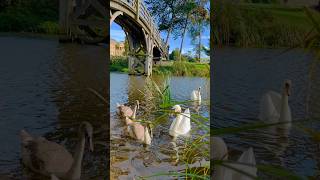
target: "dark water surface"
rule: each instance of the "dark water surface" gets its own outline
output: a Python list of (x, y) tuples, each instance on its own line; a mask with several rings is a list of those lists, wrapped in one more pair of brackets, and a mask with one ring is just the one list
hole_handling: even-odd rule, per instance
[[(306, 134), (303, 130), (304, 127), (311, 127), (320, 133), (320, 122), (303, 122), (306, 118), (315, 120), (320, 118), (320, 102), (319, 104), (320, 87), (319, 64), (317, 65), (311, 79), (309, 77), (310, 69), (310, 65), (315, 56), (302, 50), (293, 50), (286, 53), (282, 54), (283, 50), (261, 49), (244, 49), (227, 48), (216, 50), (215, 58), (213, 83), (212, 87), (214, 92), (212, 101), (213, 105), (214, 125), (215, 128), (223, 127), (238, 126), (248, 123), (253, 123), (258, 122), (259, 106), (260, 99), (265, 92), (269, 90), (280, 92), (284, 80), (289, 78), (292, 82), (292, 93), (289, 99), (289, 104), (291, 108), (293, 120), (299, 120), (302, 124), (292, 124), (292, 127), (284, 130), (280, 130), (276, 128), (271, 128), (254, 130), (223, 136), (231, 154), (231, 159), (237, 159), (240, 153), (249, 147), (253, 147), (256, 158), (257, 164), (271, 164), (283, 166), (302, 176), (315, 176), (319, 174), (320, 166), (320, 149), (319, 142), (313, 140), (310, 135)], [(311, 85), (309, 89), (309, 82)]]
[(57, 40), (51, 39), (45, 39), (14, 37), (0, 37), (0, 153), (0, 179), (7, 177), (15, 179), (44, 179), (24, 169), (20, 161), (20, 147), (19, 130), (24, 129), (34, 135), (47, 137), (46, 138), (64, 145), (72, 154), (77, 142), (77, 129), (79, 124), (83, 121), (88, 121), (93, 125), (94, 131), (93, 139), (95, 147), (95, 152), (89, 153), (87, 149), (83, 160), (82, 179), (102, 179), (106, 177), (106, 139), (107, 133), (106, 106), (92, 93), (86, 89), (91, 87), (106, 97), (107, 85), (106, 51), (102, 47), (71, 44), (60, 44)]

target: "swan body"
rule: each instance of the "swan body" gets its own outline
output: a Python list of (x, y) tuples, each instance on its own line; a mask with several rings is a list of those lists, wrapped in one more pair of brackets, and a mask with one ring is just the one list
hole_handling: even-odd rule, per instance
[[(237, 161), (239, 163), (229, 163), (227, 164), (234, 168), (252, 176), (252, 177), (250, 177), (240, 172), (233, 170), (229, 169), (225, 172), (231, 174), (232, 174), (232, 180), (251, 180), (254, 176), (256, 179), (257, 175), (257, 171), (255, 157), (252, 146), (250, 148), (243, 152), (242, 154)], [(240, 164), (241, 163), (243, 164)]]
[(93, 151), (92, 136), (92, 126), (87, 122), (82, 122), (79, 129), (80, 140), (78, 146), (77, 144), (76, 152), (74, 157), (62, 146), (54, 142), (48, 140), (43, 137), (33, 137), (28, 133), (24, 130), (21, 130), (20, 135), (22, 141), (21, 145), (22, 160), (23, 164), (35, 172), (41, 174), (45, 176), (51, 176), (51, 179), (58, 179), (79, 180), (81, 175), (81, 167), (85, 144), (86, 134), (89, 138), (90, 150)]
[(214, 160), (227, 160), (228, 158), (228, 149), (223, 139), (219, 137), (212, 137), (211, 139), (213, 150), (214, 151), (210, 151), (213, 153), (212, 156)]
[(292, 120), (290, 107), (288, 103), (288, 99), (290, 95), (290, 91), (291, 81), (287, 80), (284, 84), (283, 92), (282, 94), (272, 91), (265, 93), (262, 97), (260, 104), (260, 112), (258, 118), (263, 121), (280, 122), (291, 122), (291, 119)]
[(125, 117), (130, 117), (134, 119), (136, 114), (137, 109), (139, 109), (139, 102), (137, 99), (136, 104), (133, 110), (128, 106), (126, 106), (122, 104), (121, 105), (117, 103), (118, 113), (121, 117), (126, 118), (126, 122), (127, 122), (127, 118)]
[(199, 87), (198, 90), (193, 90), (191, 94), (191, 99), (192, 101), (196, 101), (200, 103), (201, 101), (201, 87)]
[(185, 113), (181, 113), (181, 107), (178, 105), (176, 105), (172, 108), (174, 109), (176, 113), (178, 113), (176, 117), (173, 121), (171, 125), (169, 130), (169, 134), (175, 138), (176, 137), (181, 135), (185, 135), (191, 130), (190, 115), (191, 117), (189, 108), (188, 108), (183, 112)]
[[(225, 167), (226, 166), (216, 165), (214, 168), (214, 172), (213, 176), (215, 180), (249, 180), (253, 179), (235, 170), (231, 169), (232, 168), (245, 172), (245, 173), (249, 174), (254, 177), (257, 177), (257, 171), (255, 157), (253, 150), (254, 149), (250, 147), (250, 148), (243, 152), (242, 154), (237, 161), (237, 163), (227, 162), (229, 163), (223, 163), (225, 164), (231, 167), (231, 168)], [(222, 138), (218, 137), (212, 137), (212, 139), (211, 139), (213, 151), (210, 151), (213, 153), (212, 156), (214, 160), (222, 160), (227, 161), (228, 159), (228, 150), (226, 145)], [(243, 163), (241, 164), (238, 163)]]
[[(136, 122), (132, 121), (135, 119), (136, 115), (137, 109), (139, 109), (139, 101), (135, 101), (137, 102), (133, 111), (133, 112), (130, 117), (125, 117), (125, 120), (127, 127), (126, 129), (129, 136), (145, 144), (150, 145), (151, 143), (152, 136), (152, 132), (149, 132), (149, 131), (148, 127), (143, 126), (140, 122)], [(132, 118), (133, 120), (131, 120)]]
[(151, 144), (152, 136), (149, 134), (151, 133), (148, 128), (148, 127), (143, 126), (141, 123), (137, 122), (133, 122), (127, 125), (127, 131), (129, 134), (129, 136), (147, 145), (149, 145)]

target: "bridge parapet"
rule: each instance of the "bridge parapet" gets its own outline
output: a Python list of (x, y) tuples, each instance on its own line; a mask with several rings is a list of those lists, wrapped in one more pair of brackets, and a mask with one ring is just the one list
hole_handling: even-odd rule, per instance
[(153, 37), (155, 41), (165, 54), (168, 54), (168, 48), (166, 44), (163, 41), (160, 35), (160, 32), (157, 27), (154, 19), (149, 12), (146, 6), (144, 5), (143, 0), (118, 0), (130, 7), (130, 9), (134, 12), (136, 12), (136, 17), (137, 19), (141, 19), (143, 23), (145, 23), (147, 27), (149, 27), (151, 32), (150, 32)]

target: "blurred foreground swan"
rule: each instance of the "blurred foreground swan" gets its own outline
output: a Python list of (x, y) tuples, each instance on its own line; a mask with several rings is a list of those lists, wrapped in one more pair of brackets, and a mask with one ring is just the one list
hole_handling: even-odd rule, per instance
[(21, 130), (20, 134), (21, 140), (21, 146), (22, 160), (23, 164), (35, 172), (47, 176), (51, 176), (51, 179), (59, 179), (57, 178), (68, 180), (79, 180), (81, 176), (81, 168), (85, 145), (86, 137), (88, 138), (91, 152), (93, 151), (92, 136), (93, 129), (91, 124), (87, 122), (82, 122), (79, 127), (79, 140), (78, 144), (76, 148), (74, 158), (63, 146), (51, 141), (49, 141), (43, 137), (33, 137), (25, 131)]
[(201, 101), (201, 93), (200, 89), (201, 91), (201, 87), (199, 87), (198, 90), (193, 90), (191, 94), (191, 100), (193, 101), (197, 101), (200, 105)]
[[(216, 165), (214, 169), (214, 173), (213, 176), (215, 180), (251, 180), (252, 178), (253, 177), (257, 177), (257, 171), (255, 157), (253, 150), (254, 149), (250, 147), (250, 148), (243, 152), (241, 156), (239, 158), (236, 163), (230, 162), (226, 162), (222, 163), (226, 166), (220, 165)], [(213, 151), (213, 159), (216, 160), (222, 160), (227, 161), (228, 159), (228, 150), (226, 145), (222, 138), (218, 137), (212, 137), (213, 147), (212, 145)], [(250, 177), (237, 171), (241, 171), (252, 176), (252, 177)], [(237, 170), (232, 170), (235, 169)]]
[(191, 117), (189, 108), (188, 108), (183, 112), (185, 113), (181, 113), (182, 111), (180, 105), (176, 105), (171, 109), (174, 109), (174, 112), (177, 113), (176, 117), (173, 121), (171, 125), (169, 130), (169, 134), (175, 138), (181, 135), (187, 135), (190, 130), (191, 130), (190, 115)]
[(122, 104), (121, 105), (117, 103), (118, 113), (120, 116), (125, 118), (126, 117), (133, 117), (136, 113), (137, 109), (139, 109), (139, 102), (140, 101), (136, 100), (136, 103), (134, 107), (134, 110), (133, 110), (128, 106), (126, 106)]
[(280, 122), (291, 122), (291, 119), (292, 120), (290, 107), (288, 103), (288, 99), (290, 95), (291, 81), (287, 79), (284, 83), (284, 85), (282, 94), (272, 91), (270, 91), (263, 95), (261, 101), (260, 106), (260, 110), (259, 119), (263, 121)]

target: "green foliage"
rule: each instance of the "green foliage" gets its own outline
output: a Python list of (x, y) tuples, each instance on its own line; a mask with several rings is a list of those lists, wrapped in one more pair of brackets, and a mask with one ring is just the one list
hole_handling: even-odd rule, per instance
[(169, 54), (169, 58), (170, 60), (179, 61), (180, 53), (179, 49), (175, 49)]
[(128, 61), (127, 57), (111, 57), (109, 70), (112, 71), (127, 72), (128, 72)]
[(170, 74), (176, 76), (193, 76), (206, 77), (210, 77), (210, 66), (207, 64), (193, 63), (181, 61), (182, 62), (176, 61), (171, 65), (173, 66), (162, 66), (154, 67), (154, 73), (157, 74)]
[(25, 0), (23, 1), (12, 1), (12, 3), (1, 8), (3, 8), (0, 12), (0, 31), (6, 32), (13, 31), (17, 32), (22, 31), (32, 32), (53, 33), (58, 33), (57, 26), (59, 8), (57, 0)]
[(215, 8), (216, 13), (215, 22), (213, 26), (214, 38), (213, 42), (219, 45), (234, 45), (242, 47), (292, 47), (298, 44), (300, 44), (303, 39), (305, 34), (312, 28), (310, 22), (301, 8), (294, 8), (277, 5), (267, 4), (239, 4), (223, 3), (219, 2)]
[(40, 23), (40, 25), (38, 25), (38, 32), (49, 34), (58, 34), (59, 32), (59, 24), (56, 22), (49, 21), (45, 21), (45, 22)]

